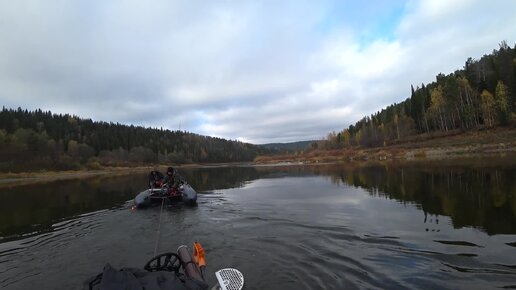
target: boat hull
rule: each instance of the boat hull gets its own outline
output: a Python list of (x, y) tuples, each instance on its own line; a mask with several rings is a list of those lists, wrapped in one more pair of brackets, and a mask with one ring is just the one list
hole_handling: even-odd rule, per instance
[(143, 208), (162, 204), (164, 200), (167, 204), (179, 203), (183, 203), (189, 205), (195, 205), (197, 200), (197, 193), (189, 184), (185, 184), (180, 187), (176, 193), (172, 195), (165, 189), (148, 189), (141, 192), (134, 198), (134, 203), (137, 208)]

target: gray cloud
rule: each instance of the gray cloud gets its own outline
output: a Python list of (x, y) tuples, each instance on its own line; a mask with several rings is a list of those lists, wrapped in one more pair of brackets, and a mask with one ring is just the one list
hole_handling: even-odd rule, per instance
[(478, 57), (491, 51), (503, 39), (513, 44), (516, 39), (516, 2), (509, 0), (488, 2), (476, 0), (369, 1), (365, 3), (333, 1), (312, 2), (308, 1), (233, 1), (217, 3), (202, 1), (127, 1), (47, 2), (23, 1), (0, 1), (0, 102), (7, 107), (40, 108), (56, 112), (77, 114), (85, 118), (130, 124), (188, 130), (196, 133), (257, 143), (294, 141), (321, 138), (331, 131), (340, 130), (387, 105), (404, 100), (410, 94), (410, 85), (432, 81), (438, 72), (448, 73), (462, 67), (467, 57)]

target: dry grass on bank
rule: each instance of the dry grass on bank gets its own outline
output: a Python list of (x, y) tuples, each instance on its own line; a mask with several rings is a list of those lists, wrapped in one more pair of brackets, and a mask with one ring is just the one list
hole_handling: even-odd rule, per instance
[(39, 182), (45, 182), (61, 180), (84, 178), (95, 176), (111, 174), (109, 175), (121, 175), (149, 171), (154, 167), (144, 166), (139, 167), (108, 167), (98, 170), (90, 170), (86, 169), (73, 171), (74, 170), (62, 171), (44, 171), (44, 170), (36, 172), (8, 173), (0, 173), (0, 186), (7, 186)]
[(488, 155), (499, 154), (516, 153), (516, 128), (494, 128), (487, 130), (479, 130), (464, 132), (456, 131), (448, 132), (444, 134), (428, 134), (416, 136), (385, 146), (370, 148), (362, 148), (358, 147), (330, 150), (311, 150), (307, 152), (295, 154), (288, 154), (265, 156), (260, 156), (255, 159), (255, 163), (263, 164), (266, 163), (291, 162), (313, 163), (328, 162), (337, 162), (357, 160), (394, 160), (398, 159), (411, 160), (417, 159), (424, 160), (461, 158), (476, 157)]

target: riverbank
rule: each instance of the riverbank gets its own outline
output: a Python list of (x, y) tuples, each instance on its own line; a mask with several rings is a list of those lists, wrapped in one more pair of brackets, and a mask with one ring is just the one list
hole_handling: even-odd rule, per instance
[[(377, 162), (410, 161), (437, 162), (446, 160), (465, 159), (493, 156), (516, 160), (516, 128), (495, 128), (495, 129), (464, 132), (450, 132), (445, 136), (420, 135), (412, 139), (387, 146), (372, 148), (350, 148), (335, 150), (314, 150), (297, 154), (289, 154), (257, 157), (254, 163), (228, 163), (206, 164), (191, 164), (177, 165), (178, 168), (201, 167), (220, 167), (240, 165), (287, 164), (309, 164), (358, 162), (362, 163)], [(0, 187), (42, 182), (82, 178), (104, 175), (119, 175), (148, 172), (156, 167), (152, 166), (136, 166), (134, 167), (106, 167), (96, 170), (90, 170), (86, 169), (74, 171), (49, 171), (14, 173), (0, 173)], [(166, 166), (162, 165), (156, 168), (162, 171), (166, 171)]]
[[(167, 166), (163, 165), (158, 166), (145, 166), (123, 167), (106, 167), (97, 170), (87, 169), (63, 171), (44, 171), (32, 172), (10, 173), (0, 173), (0, 188), (8, 186), (19, 185), (34, 183), (49, 182), (61, 180), (78, 179), (106, 175), (124, 175), (136, 173), (145, 173), (157, 169), (165, 173)], [(193, 164), (173, 165), (176, 168), (213, 167), (222, 167), (246, 164), (249, 165), (249, 163), (227, 163), (203, 164), (191, 163)]]
[(260, 156), (254, 161), (259, 164), (280, 163), (284, 162), (305, 163), (342, 162), (377, 160), (381, 161), (396, 160), (420, 160), (422, 161), (456, 159), (461, 158), (473, 158), (493, 156), (516, 156), (516, 128), (495, 128), (495, 129), (464, 132), (457, 131), (448, 133), (448, 135), (421, 135), (409, 140), (400, 141), (399, 143), (386, 146), (370, 148), (361, 148), (357, 147), (332, 150), (313, 150), (306, 152), (295, 154), (290, 154), (266, 156)]
[(98, 170), (87, 170), (87, 169), (72, 171), (44, 171), (32, 172), (10, 173), (0, 173), (0, 187), (25, 184), (63, 180), (86, 178), (103, 175), (122, 175), (150, 171), (154, 167), (146, 166), (140, 166), (138, 167), (108, 167)]

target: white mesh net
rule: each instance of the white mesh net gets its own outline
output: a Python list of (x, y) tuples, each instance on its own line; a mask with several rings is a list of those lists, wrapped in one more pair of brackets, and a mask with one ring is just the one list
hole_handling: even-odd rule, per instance
[(244, 278), (242, 273), (236, 269), (230, 268), (225, 268), (227, 269), (222, 269), (216, 272), (215, 274), (217, 279), (219, 283), (220, 288), (223, 290), (240, 290), (243, 288), (244, 282)]

